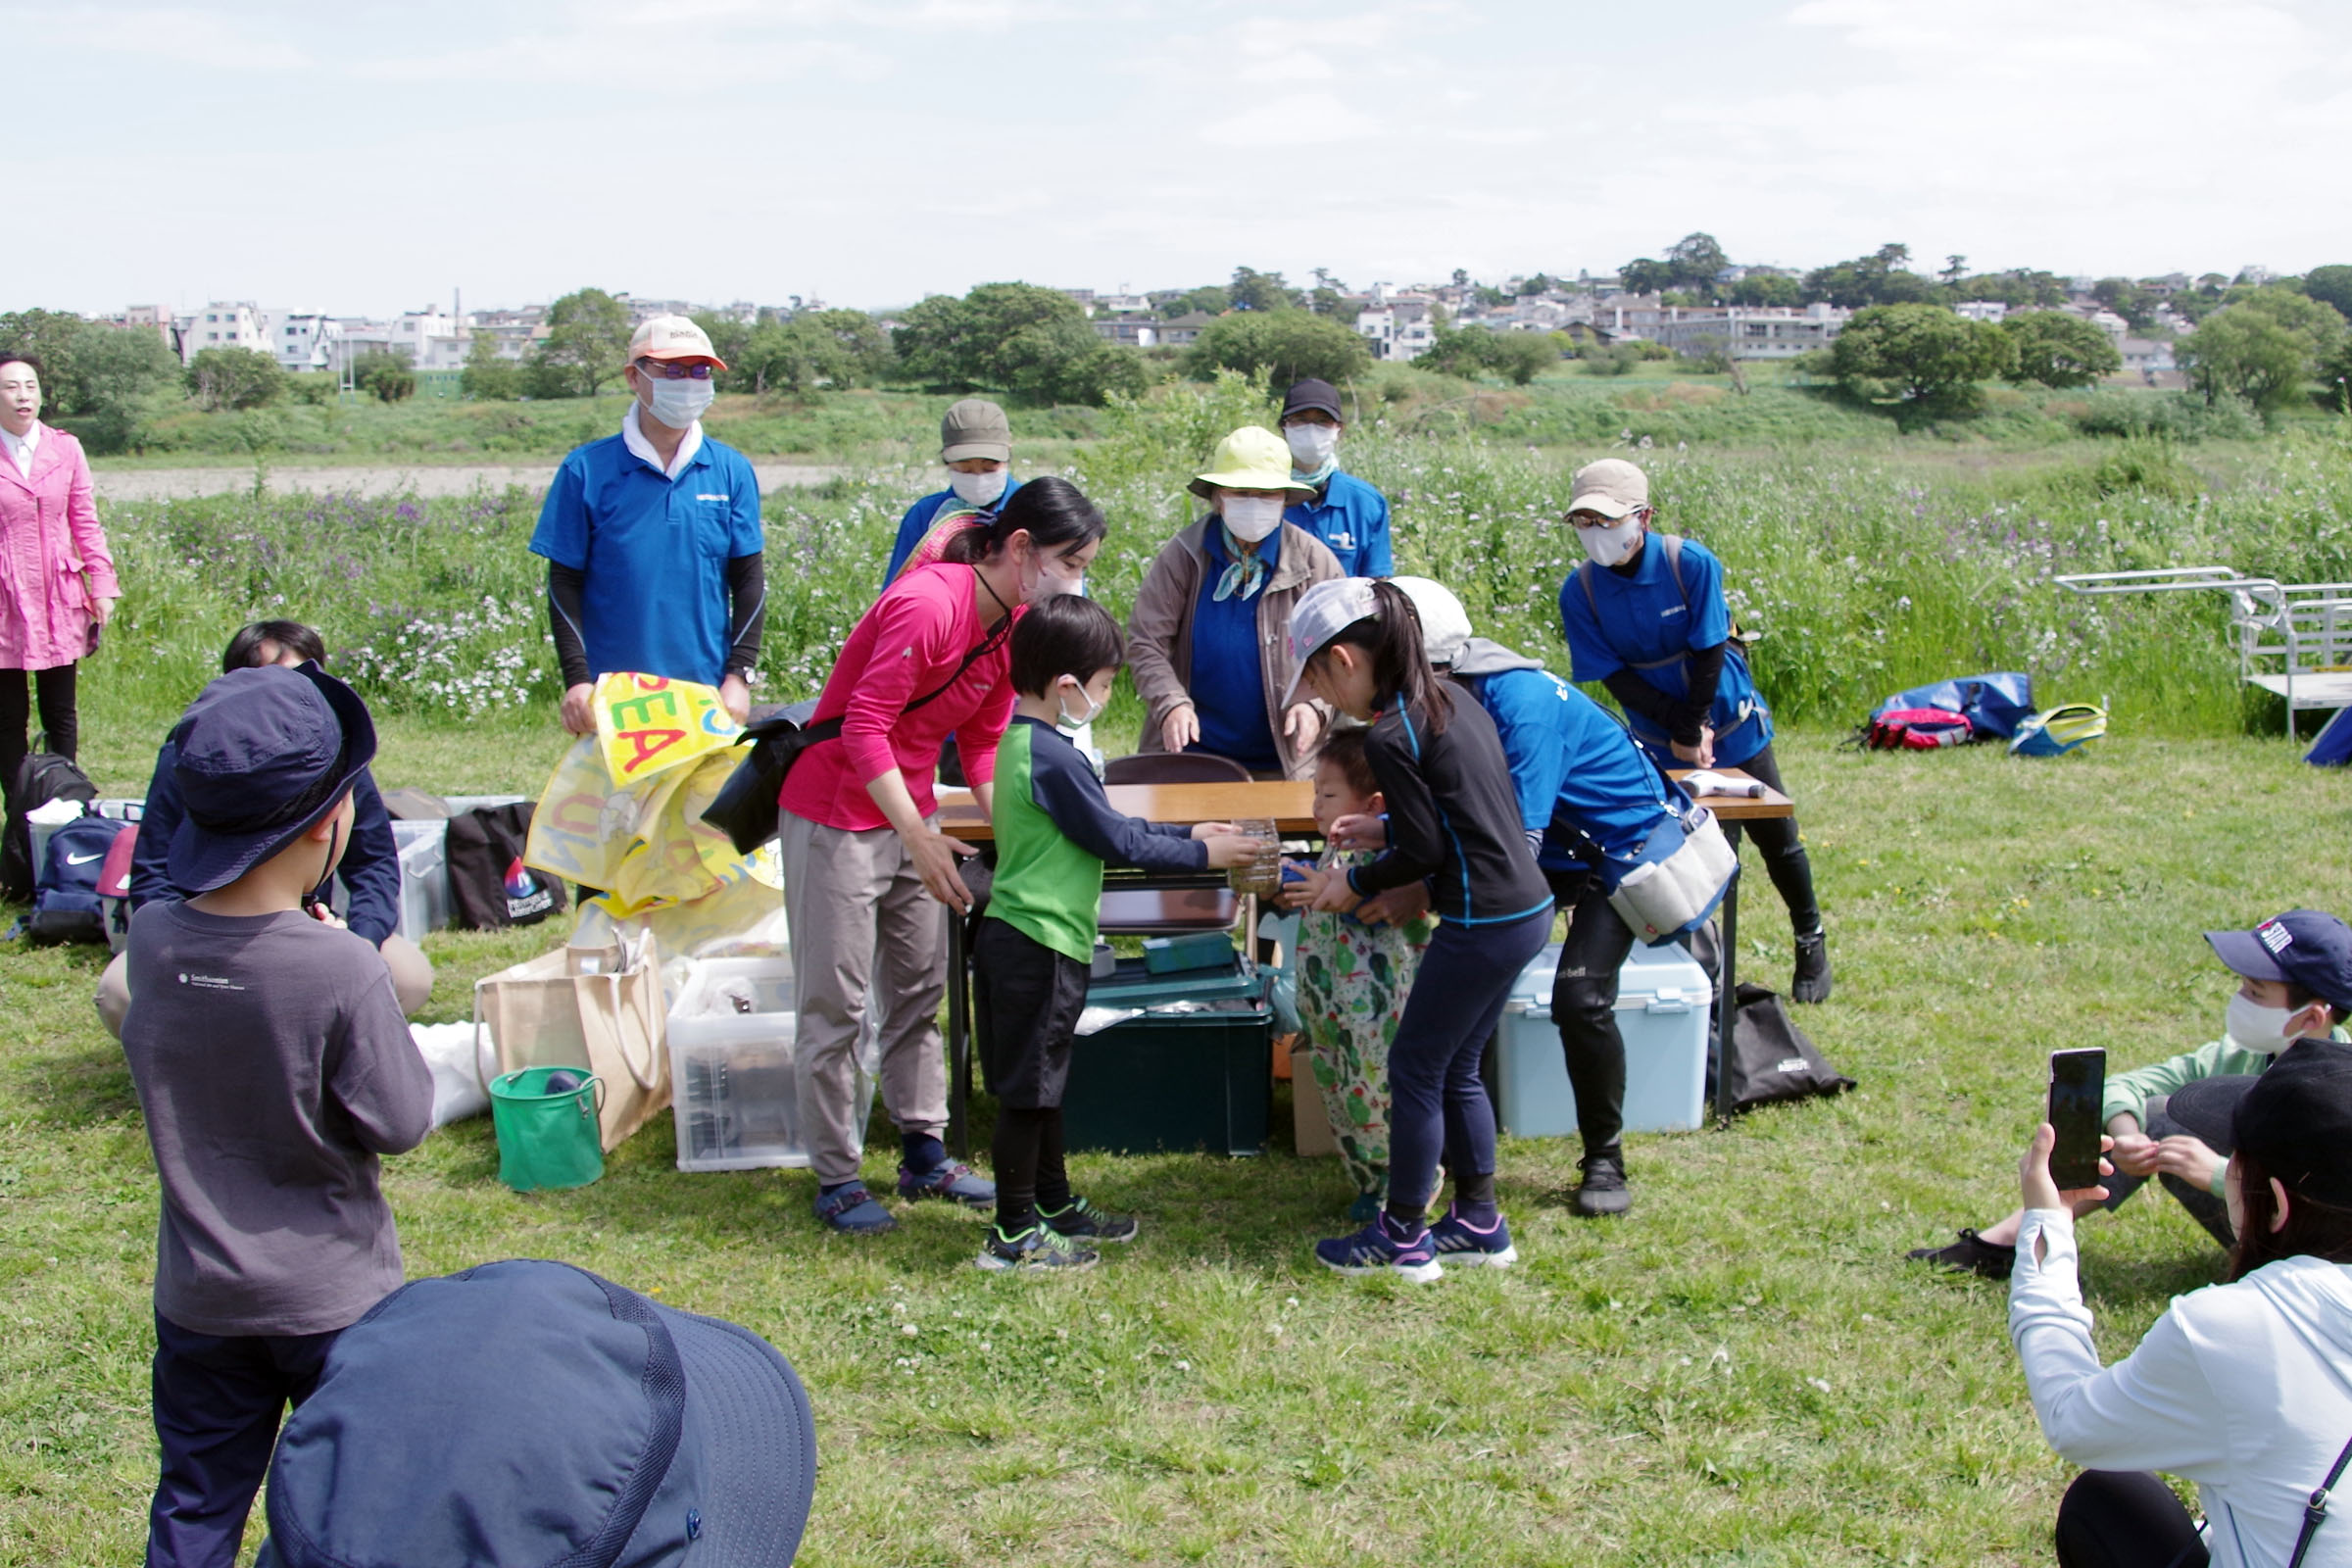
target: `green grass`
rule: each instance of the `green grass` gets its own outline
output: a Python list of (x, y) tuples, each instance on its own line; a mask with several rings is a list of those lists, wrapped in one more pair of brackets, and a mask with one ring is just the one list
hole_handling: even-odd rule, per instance
[[(2197, 934), (2300, 905), (2352, 909), (2352, 865), (2330, 853), (2352, 824), (2339, 776), (2307, 768), (2278, 741), (2160, 739), (2128, 727), (2074, 758), (2031, 763), (1989, 749), (1936, 756), (1847, 754), (1811, 732), (1783, 745), (1831, 918), (1838, 997), (1799, 1020), (1858, 1092), (1747, 1116), (1731, 1130), (1629, 1142), (1639, 1207), (1626, 1223), (1578, 1223), (1562, 1205), (1574, 1141), (1506, 1142), (1500, 1185), (1526, 1262), (1497, 1278), (1463, 1271), (1425, 1291), (1339, 1280), (1310, 1263), (1306, 1242), (1337, 1227), (1348, 1194), (1335, 1162), (1294, 1159), (1284, 1131), (1265, 1159), (1080, 1157), (1083, 1187), (1145, 1217), (1144, 1237), (1081, 1280), (1011, 1281), (973, 1272), (978, 1217), (922, 1207), (896, 1237), (861, 1244), (817, 1233), (806, 1173), (677, 1174), (666, 1117), (645, 1130), (587, 1190), (517, 1198), (498, 1185), (487, 1122), (459, 1125), (386, 1167), (412, 1275), (511, 1255), (560, 1256), (768, 1335), (795, 1362), (814, 1396), (823, 1468), (803, 1560), (816, 1565), (1219, 1561), (1293, 1564), (2041, 1563), (2066, 1466), (2042, 1446), (2006, 1340), (2000, 1288), (1922, 1273), (1900, 1252), (2006, 1211), (2049, 1048), (2095, 1045), (2132, 1063), (2212, 1038), (2230, 986)], [(134, 1558), (154, 1461), (145, 1384), (156, 1189), (126, 1073), (88, 1006), (102, 953), (0, 949), (0, 1564), (67, 1568)], [(2176, 1206), (2148, 1196), (2086, 1228), (2085, 1286), (2105, 1356), (2123, 1355), (2173, 1296), (2213, 1280), (2220, 1257)], [(384, 722), (383, 782), (531, 790), (561, 746), (550, 726), (508, 719), (458, 728), (393, 715)], [(433, 1019), (464, 1017), (470, 979), (557, 940), (539, 931), (505, 939), (436, 936)], [(156, 736), (105, 707), (84, 719), (102, 786), (136, 787)], [(1785, 975), (1786, 928), (1757, 877), (1740, 956), (1750, 977)], [(875, 1138), (868, 1174), (887, 1178), (893, 1151)]]

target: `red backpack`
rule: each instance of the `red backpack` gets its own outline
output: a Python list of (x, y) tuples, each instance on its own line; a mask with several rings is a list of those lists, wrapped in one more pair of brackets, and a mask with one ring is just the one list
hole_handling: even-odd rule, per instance
[(1866, 750), (1931, 750), (1967, 744), (1975, 735), (1971, 720), (1963, 714), (1937, 708), (1892, 709), (1874, 716), (1860, 740)]

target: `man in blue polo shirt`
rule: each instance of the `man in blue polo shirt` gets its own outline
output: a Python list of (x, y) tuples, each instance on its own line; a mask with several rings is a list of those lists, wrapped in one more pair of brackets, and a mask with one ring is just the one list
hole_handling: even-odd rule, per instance
[(941, 421), (942, 462), (949, 471), (949, 488), (917, 499), (903, 516), (885, 574), (884, 587), (895, 581), (943, 513), (962, 512), (990, 521), (1020, 483), (1010, 475), (1011, 437), (1007, 416), (1000, 406), (986, 399), (968, 398), (952, 405)]
[(589, 701), (597, 676), (631, 671), (717, 686), (727, 710), (741, 722), (750, 711), (749, 674), (757, 662), (764, 616), (763, 544), (757, 474), (741, 453), (706, 437), (699, 419), (713, 398), (715, 372), (724, 368), (705, 331), (684, 317), (658, 317), (636, 327), (624, 375), (634, 396), (617, 435), (579, 446), (564, 461), (547, 494), (529, 550), (549, 560), (551, 621), (564, 687), (561, 714), (565, 729), (582, 736), (595, 731)]
[(1388, 501), (1378, 489), (1336, 466), (1336, 450), (1344, 425), (1338, 392), (1327, 381), (1308, 378), (1290, 386), (1279, 424), (1292, 454), (1295, 479), (1313, 487), (1313, 493), (1287, 509), (1284, 519), (1320, 539), (1332, 551), (1347, 575), (1379, 578), (1394, 576)]

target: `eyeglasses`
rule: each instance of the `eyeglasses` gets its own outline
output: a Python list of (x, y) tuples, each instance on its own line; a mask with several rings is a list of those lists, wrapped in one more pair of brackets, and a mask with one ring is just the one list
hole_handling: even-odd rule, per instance
[(1569, 514), (1565, 520), (1581, 529), (1595, 529), (1611, 527), (1628, 520), (1647, 517), (1650, 514), (1650, 508), (1638, 508), (1621, 517), (1611, 518), (1592, 512), (1582, 511)]
[(707, 380), (713, 375), (713, 368), (708, 363), (681, 364), (644, 359), (640, 359), (636, 364), (640, 373), (652, 377), (672, 380), (686, 379)]

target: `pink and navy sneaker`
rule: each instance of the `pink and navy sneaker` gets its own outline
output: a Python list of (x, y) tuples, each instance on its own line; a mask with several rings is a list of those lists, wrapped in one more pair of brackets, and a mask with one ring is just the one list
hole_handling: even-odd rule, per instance
[(1391, 1272), (1415, 1283), (1428, 1283), (1441, 1277), (1444, 1271), (1438, 1260), (1430, 1229), (1421, 1225), (1404, 1232), (1385, 1212), (1362, 1230), (1350, 1236), (1317, 1242), (1314, 1250), (1318, 1261), (1340, 1273), (1357, 1277)]
[(951, 1158), (943, 1160), (928, 1170), (916, 1171), (902, 1163), (898, 1170), (897, 1191), (903, 1200), (939, 1199), (973, 1207), (992, 1207), (997, 1200), (994, 1184), (975, 1174), (968, 1165)]
[(1446, 1261), (1463, 1265), (1505, 1268), (1519, 1258), (1505, 1220), (1498, 1211), (1489, 1225), (1481, 1227), (1460, 1216), (1458, 1204), (1449, 1203), (1446, 1212), (1429, 1232), (1435, 1253)]

